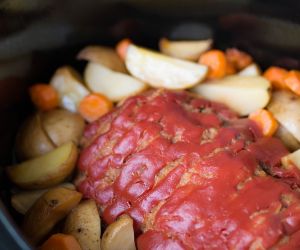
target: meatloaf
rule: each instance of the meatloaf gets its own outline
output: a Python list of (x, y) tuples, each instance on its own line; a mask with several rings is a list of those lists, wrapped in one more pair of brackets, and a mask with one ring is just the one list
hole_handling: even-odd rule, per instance
[(300, 183), (299, 170), (293, 165), (286, 169), (281, 166), (280, 159), (289, 152), (277, 138), (263, 137), (258, 127), (250, 119), (241, 118), (222, 104), (211, 102), (183, 91), (151, 90), (140, 95), (129, 98), (121, 104), (113, 111), (90, 125), (85, 130), (79, 164), (80, 177), (77, 185), (85, 197), (93, 199), (97, 202), (103, 218), (109, 224), (122, 214), (128, 214), (133, 218), (137, 237), (137, 245), (139, 249), (270, 249), (300, 249), (300, 198), (298, 187)]

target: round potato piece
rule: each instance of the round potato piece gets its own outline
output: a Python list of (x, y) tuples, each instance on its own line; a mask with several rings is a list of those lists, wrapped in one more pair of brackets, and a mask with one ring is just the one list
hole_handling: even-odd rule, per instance
[(100, 64), (114, 71), (120, 72), (123, 73), (127, 73), (127, 71), (124, 63), (118, 55), (114, 49), (108, 47), (102, 46), (88, 46), (81, 50), (77, 56), (78, 59), (81, 59), (90, 61), (95, 63)]
[(15, 147), (16, 149), (16, 153), (19, 159), (25, 160), (26, 159), (30, 159), (44, 154), (53, 150), (55, 146), (46, 134), (41, 125), (41, 120), (38, 113), (29, 117), (22, 126), (17, 135)]
[(41, 118), (42, 126), (44, 130), (48, 136), (55, 146), (59, 146), (63, 144), (71, 141), (78, 145), (80, 139), (85, 125), (83, 118), (79, 115), (63, 109), (57, 109), (45, 113), (41, 113)]
[(96, 204), (94, 200), (86, 200), (81, 203), (76, 207), (72, 211), (68, 216), (65, 222), (64, 233), (73, 235), (77, 240), (81, 246), (82, 250), (100, 250), (101, 225), (101, 221)]
[(275, 134), (275, 136), (281, 140), (290, 151), (294, 151), (300, 148), (300, 144), (298, 140), (286, 129), (281, 125), (280, 125), (277, 130)]
[(134, 238), (133, 221), (128, 215), (122, 215), (114, 222), (107, 227), (102, 237), (101, 244), (101, 250), (120, 250), (118, 249), (127, 250), (136, 250)]

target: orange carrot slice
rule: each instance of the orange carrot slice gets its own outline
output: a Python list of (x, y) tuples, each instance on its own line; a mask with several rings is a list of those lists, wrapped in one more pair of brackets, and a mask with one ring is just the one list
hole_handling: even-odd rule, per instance
[(40, 248), (40, 250), (81, 250), (81, 248), (74, 236), (59, 233), (53, 235), (47, 240), (44, 243)]
[(118, 55), (119, 55), (122, 60), (125, 60), (127, 51), (129, 45), (133, 43), (132, 42), (130, 39), (127, 38), (122, 40), (116, 45), (116, 50)]
[(106, 97), (103, 95), (98, 93), (94, 93), (89, 95), (88, 95), (82, 99), (79, 105), (79, 112), (86, 121), (91, 122), (95, 121), (96, 120), (111, 110), (113, 106), (112, 102)]
[(276, 131), (278, 127), (278, 123), (275, 119), (272, 113), (267, 110), (263, 109), (261, 109), (254, 112), (249, 115), (249, 119), (253, 120), (261, 129), (264, 136), (272, 136)]
[(59, 104), (59, 97), (57, 92), (51, 85), (45, 84), (37, 84), (32, 86), (29, 90), (31, 99), (34, 104), (39, 110), (46, 111), (56, 108)]
[(300, 71), (296, 70), (293, 70), (289, 71), (284, 80), (285, 83), (288, 88), (293, 92), (298, 95), (300, 95)]
[(270, 81), (273, 86), (278, 89), (286, 89), (287, 87), (285, 81), (286, 76), (287, 78), (288, 71), (284, 69), (279, 67), (271, 66), (264, 72), (263, 76)]

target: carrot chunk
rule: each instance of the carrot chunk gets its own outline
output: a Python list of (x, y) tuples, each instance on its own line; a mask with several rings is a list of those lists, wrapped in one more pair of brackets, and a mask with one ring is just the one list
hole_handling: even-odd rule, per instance
[(227, 72), (227, 61), (224, 52), (219, 50), (211, 50), (202, 54), (199, 59), (199, 63), (208, 66), (209, 69), (207, 77), (209, 79), (216, 79), (221, 78), (225, 76)]
[(79, 112), (86, 121), (91, 122), (96, 120), (111, 110), (113, 106), (112, 102), (106, 97), (103, 95), (98, 93), (95, 93), (88, 95), (82, 99), (79, 105)]
[(59, 233), (53, 235), (47, 240), (44, 243), (40, 248), (40, 250), (81, 250), (81, 248), (74, 236)]
[(298, 95), (300, 95), (300, 71), (296, 70), (293, 70), (289, 71), (284, 80), (285, 83), (288, 88), (293, 92)]
[(116, 45), (116, 50), (118, 55), (119, 55), (121, 59), (125, 60), (127, 51), (129, 45), (133, 43), (132, 42), (130, 39), (127, 38), (122, 40)]
[(263, 109), (261, 109), (254, 112), (249, 115), (249, 119), (253, 120), (262, 130), (263, 135), (266, 136), (272, 136), (276, 131), (278, 127), (278, 123), (275, 119), (272, 113), (267, 110)]
[(33, 103), (39, 110), (46, 111), (53, 109), (57, 107), (59, 103), (59, 97), (57, 92), (51, 85), (45, 84), (36, 84), (29, 88), (29, 90), (30, 96)]
[(235, 48), (230, 48), (226, 50), (225, 55), (226, 53), (226, 58), (230, 64), (231, 63), (233, 65), (235, 69), (240, 70), (241, 70), (250, 65), (253, 61), (252, 57), (248, 54)]
[(273, 66), (271, 67), (270, 67), (264, 72), (263, 76), (270, 81), (273, 86), (278, 89), (286, 89), (287, 87), (285, 81), (286, 76), (287, 78), (288, 72), (288, 71), (282, 68)]

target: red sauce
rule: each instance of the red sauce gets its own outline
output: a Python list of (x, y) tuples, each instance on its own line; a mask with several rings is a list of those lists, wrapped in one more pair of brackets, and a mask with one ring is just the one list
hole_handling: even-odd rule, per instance
[[(223, 105), (195, 97), (186, 92), (175, 92), (158, 90), (148, 92), (142, 95), (130, 98), (114, 111), (89, 126), (85, 132), (86, 147), (82, 151), (79, 163), (80, 171), (86, 176), (77, 186), (86, 197), (95, 199), (102, 210), (102, 216), (107, 223), (111, 223), (121, 214), (129, 214), (134, 220), (137, 234), (141, 233), (137, 241), (138, 249), (265, 249), (276, 246), (280, 249), (297, 249), (289, 246), (299, 246), (300, 238), (300, 195), (290, 187), (299, 183), (299, 169), (293, 168), (288, 170), (281, 167), (280, 158), (289, 153), (279, 140), (272, 138), (263, 138), (256, 125), (247, 119), (239, 119), (236, 114)], [(100, 134), (99, 125), (108, 123), (108, 129)]]

